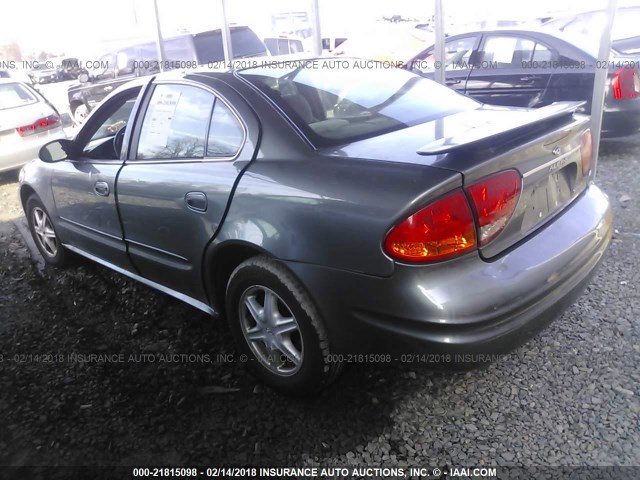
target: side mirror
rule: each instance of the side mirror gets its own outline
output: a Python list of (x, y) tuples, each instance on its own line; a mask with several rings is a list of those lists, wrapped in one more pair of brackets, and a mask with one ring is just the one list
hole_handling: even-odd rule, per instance
[(39, 155), (40, 160), (46, 163), (53, 163), (77, 157), (78, 149), (74, 141), (64, 139), (60, 139), (49, 142), (40, 148)]
[(82, 83), (88, 83), (89, 81), (89, 76), (87, 73), (83, 73), (78, 76), (78, 80)]

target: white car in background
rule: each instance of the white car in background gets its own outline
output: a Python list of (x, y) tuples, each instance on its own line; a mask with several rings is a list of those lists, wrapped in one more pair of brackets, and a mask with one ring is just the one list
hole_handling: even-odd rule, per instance
[(19, 168), (31, 160), (38, 157), (39, 150), (42, 145), (52, 140), (66, 138), (59, 113), (43, 96), (30, 86), (10, 78), (0, 78), (0, 173)]

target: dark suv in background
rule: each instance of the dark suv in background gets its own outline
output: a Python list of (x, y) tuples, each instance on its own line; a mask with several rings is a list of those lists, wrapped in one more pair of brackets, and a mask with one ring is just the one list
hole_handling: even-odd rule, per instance
[[(155, 42), (151, 41), (131, 45), (109, 52), (88, 65), (95, 67), (87, 72), (86, 78), (80, 75), (82, 83), (70, 86), (68, 90), (68, 96), (70, 111), (76, 124), (80, 124), (92, 109), (114, 89), (136, 77), (158, 73), (160, 69), (158, 49)], [(219, 64), (223, 67), (224, 55), (221, 29), (217, 29), (193, 34), (185, 34), (165, 39), (163, 43), (165, 59), (162, 70), (193, 68), (196, 65)], [(268, 49), (252, 29), (246, 26), (234, 26), (230, 28), (231, 42), (234, 58), (260, 57), (269, 55)]]
[(83, 68), (79, 58), (68, 57), (61, 60), (58, 69), (58, 76), (60, 80), (73, 80), (78, 78), (82, 74), (88, 74), (87, 70)]

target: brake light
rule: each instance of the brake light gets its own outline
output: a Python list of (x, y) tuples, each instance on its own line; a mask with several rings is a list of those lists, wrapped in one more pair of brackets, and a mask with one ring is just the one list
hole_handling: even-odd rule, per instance
[(49, 116), (39, 119), (32, 124), (17, 128), (16, 130), (18, 134), (22, 137), (28, 136), (48, 130), (54, 128), (60, 124), (60, 119), (58, 115), (54, 114)]
[(612, 80), (613, 95), (615, 100), (620, 100), (637, 98), (640, 93), (640, 78), (638, 75), (638, 71), (632, 68), (621, 68), (614, 73)]
[(391, 230), (387, 236), (384, 244), (386, 252), (394, 259), (411, 262), (429, 262), (447, 259), (469, 251), (476, 247), (476, 239), (475, 226), (472, 213), (466, 196), (459, 190), (427, 206), (409, 217)]
[(590, 129), (586, 129), (581, 135), (580, 140), (580, 148), (581, 160), (582, 172), (584, 176), (588, 175), (592, 167), (593, 163), (593, 158), (592, 137)]
[(485, 178), (475, 183), (467, 188), (469, 195), (477, 217), (479, 229), (479, 245), (484, 246), (500, 234), (513, 214), (520, 195), (521, 187), (521, 178), (518, 172), (514, 170), (508, 170)]

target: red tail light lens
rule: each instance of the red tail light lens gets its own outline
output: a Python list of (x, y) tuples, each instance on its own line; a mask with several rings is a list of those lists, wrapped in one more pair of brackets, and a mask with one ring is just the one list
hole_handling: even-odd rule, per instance
[(514, 211), (520, 195), (521, 187), (521, 178), (518, 172), (514, 170), (507, 170), (480, 180), (467, 188), (473, 206), (477, 215), (479, 230), (479, 245), (484, 246), (500, 234), (506, 225)]
[(28, 136), (45, 131), (60, 125), (60, 119), (58, 115), (53, 114), (47, 117), (42, 118), (38, 120), (32, 124), (17, 128), (16, 130), (18, 134), (22, 137)]
[(582, 171), (583, 175), (588, 175), (592, 167), (593, 163), (593, 156), (592, 137), (590, 129), (586, 129), (582, 134), (580, 138), (581, 143), (580, 147), (581, 159)]
[(420, 210), (392, 229), (388, 235), (384, 244), (386, 252), (394, 259), (411, 262), (429, 262), (447, 259), (469, 251), (476, 247), (476, 239), (475, 226), (472, 213), (466, 197), (462, 191), (457, 191)]
[(613, 76), (612, 83), (613, 95), (615, 100), (620, 100), (637, 98), (640, 93), (640, 78), (638, 75), (638, 71), (632, 68), (623, 68), (616, 71)]

